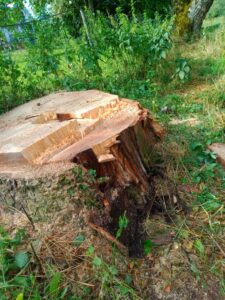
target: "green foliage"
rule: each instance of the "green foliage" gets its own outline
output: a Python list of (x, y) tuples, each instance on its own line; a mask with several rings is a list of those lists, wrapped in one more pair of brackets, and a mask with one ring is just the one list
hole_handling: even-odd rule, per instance
[(124, 230), (125, 229), (126, 229), (129, 223), (129, 221), (127, 217), (126, 218), (126, 213), (125, 211), (123, 215), (119, 217), (119, 227), (116, 233), (116, 237), (118, 240), (121, 236)]
[(61, 278), (62, 276), (60, 272), (56, 272), (53, 276), (51, 280), (50, 281), (48, 288), (48, 292), (50, 296), (50, 299), (57, 299), (58, 296), (60, 291), (60, 286)]
[(98, 297), (105, 298), (105, 297), (115, 299), (137, 299), (136, 293), (131, 286), (132, 281), (132, 277), (128, 274), (122, 279), (117, 268), (115, 264), (106, 263), (103, 259), (96, 255), (94, 247), (90, 245), (86, 253), (91, 259), (92, 266), (94, 270), (94, 275), (100, 285), (100, 289)]
[(31, 93), (35, 95), (40, 92), (38, 87), (40, 78), (50, 75), (51, 80), (53, 84), (57, 86), (57, 77), (59, 68), (60, 60), (60, 55), (57, 55), (61, 48), (60, 42), (62, 33), (59, 29), (59, 20), (55, 19), (54, 21), (43, 21), (40, 23), (35, 23), (32, 28), (32, 32), (34, 32), (34, 42), (27, 41), (25, 46), (27, 51), (26, 59), (26, 63), (23, 72), (26, 79), (26, 74), (29, 74), (29, 84), (27, 81), (26, 84), (27, 84), (26, 89)]
[[(131, 54), (134, 61), (138, 60), (141, 58), (145, 64), (150, 65), (162, 58), (165, 58), (166, 52), (169, 48), (171, 44), (170, 37), (172, 26), (171, 22), (166, 20), (163, 23), (158, 16), (154, 21), (154, 22), (145, 15), (139, 20), (135, 18), (130, 19), (124, 14), (119, 12), (115, 18), (112, 17), (108, 19), (98, 13), (95, 17), (88, 12), (88, 25), (90, 37), (92, 45), (89, 45), (86, 41), (86, 31), (82, 28), (83, 38), (82, 36), (81, 49), (82, 53), (80, 55), (83, 60), (84, 67), (93, 72), (101, 72), (105, 62), (107, 63), (122, 56), (125, 61), (121, 61), (124, 65)], [(117, 76), (121, 76), (123, 74), (116, 74)]]
[(13, 60), (11, 53), (7, 51), (0, 51), (0, 80), (1, 84), (0, 91), (0, 113), (1, 113), (8, 110), (17, 104), (18, 104), (18, 99), (20, 91), (21, 91), (20, 88), (18, 80), (20, 73), (17, 63)]
[(108, 15), (115, 16), (117, 12), (118, 6), (125, 15), (131, 16), (140, 15), (146, 13), (150, 18), (154, 18), (155, 14), (157, 13), (163, 16), (170, 13), (171, 0), (160, 0), (156, 1), (152, 0), (128, 0), (130, 1), (122, 0), (117, 0), (113, 1), (109, 0), (91, 0), (87, 1), (79, 0), (73, 0), (69, 1), (65, 0), (47, 0), (41, 1), (32, 0), (32, 2), (35, 6), (38, 12), (44, 9), (47, 3), (52, 4), (54, 12), (62, 14), (63, 21), (68, 29), (72, 36), (77, 36), (82, 23), (80, 12), (82, 10), (88, 9), (93, 13), (101, 12), (104, 16)]
[(25, 232), (19, 229), (12, 238), (1, 226), (0, 229), (0, 284), (0, 297), (2, 300), (11, 299), (16, 299), (14, 298), (23, 299), (24, 294), (29, 292), (34, 297), (38, 295), (38, 293), (34, 288), (31, 292), (30, 287), (36, 282), (32, 274), (26, 275), (26, 270), (29, 265), (29, 257), (27, 251), (17, 251), (17, 249), (22, 243), (25, 236)]
[(22, 42), (13, 44), (15, 51), (4, 49), (0, 51), (0, 77), (2, 84), (0, 90), (0, 113), (8, 110), (28, 100), (59, 89), (73, 90), (80, 89), (97, 88), (123, 94), (125, 96), (135, 97), (139, 92), (149, 96), (153, 90), (151, 85), (153, 78), (157, 73), (157, 67), (166, 57), (167, 52), (171, 46), (172, 21), (168, 19), (163, 20), (157, 15), (153, 21), (146, 14), (138, 16), (129, 17), (119, 10), (116, 15), (107, 17), (98, 12), (94, 15), (89, 11), (84, 10), (87, 26), (82, 26), (80, 30), (80, 36), (75, 39), (69, 34), (61, 18), (57, 17), (34, 22), (29, 26), (25, 24), (22, 31), (17, 33), (18, 38)]
[(82, 245), (85, 240), (86, 239), (84, 235), (80, 234), (81, 235), (76, 236), (73, 241), (73, 244), (78, 247)]
[(188, 80), (190, 76), (190, 72), (191, 70), (190, 66), (186, 60), (184, 59), (179, 59), (178, 62), (178, 67), (177, 65), (175, 76), (177, 76), (183, 83), (186, 80)]
[(144, 254), (147, 255), (151, 253), (154, 245), (155, 244), (151, 241), (153, 240), (149, 240), (149, 239), (145, 241), (144, 244)]
[(102, 264), (102, 260), (97, 256), (96, 255), (93, 259), (92, 264), (93, 262), (93, 266), (98, 267), (100, 267)]
[[(198, 183), (202, 182), (206, 182), (210, 179), (214, 178), (216, 175), (216, 171), (220, 172), (221, 167), (217, 164), (216, 159), (216, 154), (208, 150), (205, 150), (206, 146), (199, 142), (193, 142), (190, 144), (190, 148), (193, 152), (195, 159), (195, 165), (198, 169), (192, 173), (193, 177), (193, 181)], [(208, 142), (211, 143), (211, 140)]]
[(16, 300), (23, 300), (24, 298), (24, 297), (23, 293), (21, 293), (17, 295)]
[(87, 256), (92, 256), (93, 252), (94, 254), (94, 250), (95, 250), (93, 245), (90, 245), (87, 250), (86, 253)]
[(28, 252), (20, 251), (16, 253), (15, 256), (15, 263), (17, 267), (21, 268), (25, 267), (29, 260), (29, 257), (27, 253)]
[(196, 278), (198, 282), (199, 280), (200, 282), (201, 276), (200, 277), (201, 274), (195, 263), (192, 262), (191, 265), (191, 270)]
[[(13, 1), (2, 0), (0, 3), (0, 26), (2, 26), (6, 24), (12, 24), (17, 23), (24, 20), (24, 16), (22, 10), (23, 8), (24, 10), (24, 2), (23, 0), (19, 0)], [(10, 7), (8, 4), (12, 4), (13, 2), (13, 6)]]
[(67, 294), (67, 290), (61, 288), (61, 283), (62, 275), (58, 271), (53, 274), (46, 275), (40, 283), (32, 270), (32, 265), (30, 257), (31, 256), (27, 251), (23, 251), (18, 249), (24, 244), (26, 236), (25, 232), (22, 230), (17, 231), (14, 236), (10, 236), (8, 232), (2, 227), (0, 227), (0, 299), (5, 300), (14, 299), (18, 300), (29, 299), (33, 300), (50, 299), (65, 299), (61, 296)]
[(213, 194), (206, 188), (198, 195), (197, 196), (197, 200), (202, 206), (206, 211), (210, 211), (212, 212), (218, 210), (221, 206), (222, 208), (222, 202)]
[(194, 244), (196, 250), (199, 255), (200, 253), (200, 256), (203, 256), (205, 251), (204, 246), (201, 241), (202, 240), (197, 239)]
[[(224, 30), (211, 33), (205, 29), (205, 37), (195, 44), (176, 44), (176, 49), (169, 50), (172, 44), (171, 38), (173, 21), (156, 17), (150, 20), (148, 12), (144, 15), (138, 10), (137, 1), (123, 1), (121, 10), (115, 9), (113, 14), (106, 15), (100, 12), (93, 14), (83, 8), (87, 25), (86, 29), (80, 24), (76, 29), (76, 39), (71, 34), (69, 27), (64, 23), (66, 18), (57, 17), (35, 22), (33, 26), (25, 26), (23, 32), (19, 33), (14, 32), (14, 44), (0, 49), (0, 113), (6, 111), (28, 100), (59, 89), (74, 90), (97, 88), (127, 97), (137, 99), (156, 114), (158, 119), (166, 125), (173, 118), (183, 119), (193, 117), (199, 118), (200, 124), (190, 128), (189, 123), (175, 126), (168, 125), (163, 164), (171, 170), (170, 175), (175, 182), (190, 186), (190, 192), (182, 192), (182, 196), (194, 210), (185, 219), (186, 225), (179, 227), (179, 239), (192, 242), (193, 249), (201, 259), (201, 263), (190, 261), (190, 269), (199, 282), (204, 272), (211, 272), (220, 280), (221, 290), (225, 292), (224, 271), (224, 261), (221, 256), (219, 247), (223, 248), (224, 226), (223, 228), (225, 173), (216, 161), (215, 154), (207, 150), (207, 145), (214, 142), (224, 142), (224, 55)], [(64, 278), (55, 270), (48, 271), (45, 277), (40, 280), (34, 276), (32, 255), (21, 246), (25, 233), (19, 230), (13, 238), (1, 228), (0, 239), (0, 298), (4, 300), (13, 299), (69, 299), (69, 287), (62, 288)], [(101, 255), (95, 253), (94, 247), (90, 246), (86, 253), (86, 259), (90, 261), (90, 268), (94, 273), (96, 284), (97, 297), (117, 299), (135, 299), (135, 293), (132, 287), (132, 276), (120, 271), (115, 254), (113, 262), (105, 261)], [(84, 195), (88, 207), (97, 206), (91, 191), (92, 186), (105, 182), (106, 178), (97, 178), (96, 170), (89, 170), (87, 174), (80, 168), (74, 168), (71, 178), (62, 177), (58, 186), (65, 188), (71, 198), (80, 194)], [(19, 12), (8, 11), (0, 20), (0, 24), (17, 22), (21, 17)], [(121, 237), (129, 222), (125, 214), (119, 218), (117, 238)], [(72, 242), (75, 247), (83, 246), (85, 236), (80, 233)], [(144, 243), (144, 254), (150, 253), (154, 245), (150, 239)], [(83, 299), (91, 297), (90, 290), (84, 288)], [(41, 12), (42, 8), (37, 6), (37, 12)], [(87, 38), (87, 29), (90, 37), (90, 42)], [(74, 296), (71, 299), (82, 299)], [(81, 33), (77, 36), (78, 28)], [(129, 8), (127, 13), (125, 6)]]
[(214, 1), (211, 8), (208, 13), (207, 17), (210, 18), (218, 17), (221, 16), (225, 16), (225, 9), (224, 0), (214, 0)]

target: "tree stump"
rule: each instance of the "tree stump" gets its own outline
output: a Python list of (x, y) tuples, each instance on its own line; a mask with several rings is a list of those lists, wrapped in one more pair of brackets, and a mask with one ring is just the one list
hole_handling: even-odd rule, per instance
[(79, 165), (86, 170), (95, 170), (97, 178), (106, 178), (98, 187), (102, 196), (101, 200), (105, 207), (104, 215), (101, 219), (92, 214), (89, 219), (92, 226), (103, 227), (111, 234), (115, 236), (120, 215), (126, 214), (131, 228), (122, 238), (122, 242), (127, 246), (133, 248), (130, 244), (136, 237), (139, 221), (151, 208), (155, 199), (155, 189), (149, 170), (154, 166), (158, 156), (156, 146), (164, 134), (162, 127), (152, 118), (147, 110), (141, 107), (139, 103), (126, 99), (121, 99), (117, 96), (95, 90), (57, 93), (32, 101), (16, 108), (0, 117), (0, 199), (1, 203), (28, 210), (30, 214), (35, 215), (39, 210), (45, 218), (49, 210), (63, 206), (64, 201), (69, 198), (75, 203), (79, 197), (79, 190), (74, 191), (76, 184), (73, 179), (74, 169)]
[(225, 167), (225, 144), (221, 143), (214, 143), (210, 145), (209, 144), (208, 149), (215, 153), (217, 157), (217, 161), (221, 164), (224, 169)]

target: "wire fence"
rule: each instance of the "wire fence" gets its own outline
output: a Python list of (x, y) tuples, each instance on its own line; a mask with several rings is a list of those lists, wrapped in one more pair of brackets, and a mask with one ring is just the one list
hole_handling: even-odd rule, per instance
[(64, 89), (68, 87), (67, 78), (73, 73), (69, 70), (74, 67), (74, 62), (72, 58), (75, 56), (76, 49), (75, 46), (75, 38), (69, 32), (63, 20), (62, 14), (55, 14), (41, 17), (37, 19), (9, 24), (0, 24), (0, 113), (4, 112), (32, 98), (34, 98), (53, 90)]
[(26, 21), (18, 22), (10, 24), (4, 24), (0, 25), (0, 51), (9, 52), (21, 49), (21, 50), (33, 45), (42, 37), (44, 43), (43, 35), (44, 35), (50, 31), (56, 36), (60, 36), (67, 42), (72, 38), (65, 26), (64, 22), (62, 17), (66, 14), (64, 13), (59, 13), (52, 15), (45, 15), (45, 16)]
[(0, 25), (0, 29), (3, 28), (9, 28), (13, 27), (24, 26), (28, 24), (31, 24), (43, 21), (54, 18), (60, 16), (65, 15), (65, 13), (59, 13), (57, 14), (50, 15), (46, 15), (43, 17), (37, 18), (33, 18), (32, 20), (20, 22), (10, 24), (6, 24)]

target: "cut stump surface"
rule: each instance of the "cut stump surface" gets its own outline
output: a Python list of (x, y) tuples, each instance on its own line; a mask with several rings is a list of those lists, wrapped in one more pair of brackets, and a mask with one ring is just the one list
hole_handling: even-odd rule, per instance
[(27, 165), (41, 165), (55, 162), (68, 161), (72, 161), (78, 154), (90, 149), (92, 149), (99, 163), (113, 161), (115, 158), (111, 152), (110, 147), (120, 142), (117, 139), (120, 133), (126, 129), (135, 125), (139, 122), (144, 122), (146, 126), (150, 126), (153, 134), (160, 137), (163, 133), (163, 131), (148, 114), (147, 110), (141, 108), (137, 102), (132, 101), (125, 99), (121, 99), (117, 96), (95, 90), (88, 91), (51, 94), (51, 95), (32, 101), (16, 108), (0, 117), (0, 173), (15, 171), (15, 166), (20, 171)]

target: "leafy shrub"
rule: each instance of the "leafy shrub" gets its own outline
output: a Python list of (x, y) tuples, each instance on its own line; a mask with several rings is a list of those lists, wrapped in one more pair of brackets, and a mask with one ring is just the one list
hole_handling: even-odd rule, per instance
[(182, 81), (184, 81), (188, 79), (189, 78), (191, 69), (188, 63), (185, 59), (179, 59), (177, 62), (178, 64), (175, 75), (176, 76)]
[[(107, 18), (99, 13), (95, 16), (87, 12), (88, 18), (88, 29), (82, 28), (82, 36), (78, 43), (79, 57), (82, 62), (82, 66), (88, 75), (98, 75), (114, 83), (119, 81), (124, 82), (127, 78), (138, 79), (146, 78), (148, 72), (161, 59), (166, 57), (166, 52), (170, 47), (171, 43), (170, 36), (172, 29), (172, 22), (168, 20), (163, 21), (157, 16), (154, 21), (150, 19), (145, 15), (139, 20), (134, 17), (131, 19), (119, 11), (116, 17)], [(89, 40), (87, 40), (87, 33), (89, 36)]]
[(18, 79), (20, 75), (20, 71), (19, 71), (17, 63), (12, 59), (12, 57), (9, 52), (5, 51), (0, 51), (0, 80), (1, 84), (0, 91), (0, 113), (1, 113), (9, 109), (13, 106), (13, 101), (14, 103), (18, 100), (18, 96), (20, 89)]
[(85, 24), (81, 27), (80, 36), (75, 39), (69, 34), (60, 18), (55, 18), (34, 22), (33, 26), (25, 26), (22, 32), (17, 33), (18, 40), (20, 40), (20, 49), (13, 51), (9, 49), (0, 52), (0, 77), (2, 83), (0, 91), (0, 112), (3, 112), (30, 99), (61, 89), (72, 90), (95, 88), (101, 89), (131, 97), (136, 97), (137, 91), (145, 96), (149, 96), (152, 90), (152, 79), (157, 73), (157, 67), (166, 56), (166, 52), (171, 47), (172, 20), (163, 20), (157, 15), (153, 21), (145, 15), (138, 17), (134, 16), (130, 18), (118, 10), (117, 15), (107, 17), (99, 12), (94, 15), (89, 11), (84, 12)]

